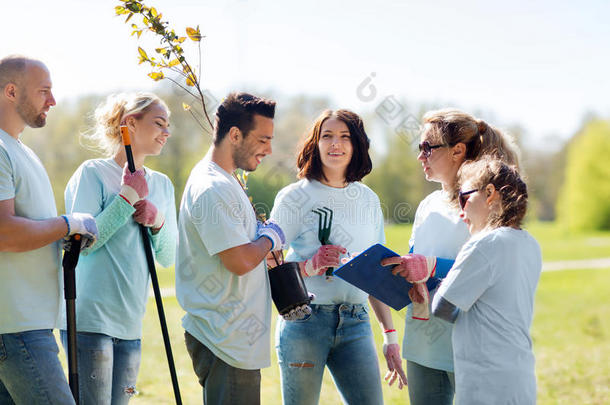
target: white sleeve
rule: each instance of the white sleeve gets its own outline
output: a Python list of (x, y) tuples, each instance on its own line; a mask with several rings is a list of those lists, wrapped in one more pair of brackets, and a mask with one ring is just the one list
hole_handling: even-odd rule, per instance
[(197, 231), (209, 254), (213, 255), (231, 248), (252, 242), (251, 241), (246, 231), (244, 220), (239, 214), (241, 210), (236, 207), (238, 199), (231, 199), (233, 194), (229, 191), (215, 188), (210, 188), (201, 194), (195, 204), (201, 206), (208, 214), (206, 220), (196, 221), (193, 222), (194, 226)]
[(459, 253), (453, 266), (437, 291), (437, 295), (441, 296), (461, 310), (468, 311), (471, 307), (491, 285), (491, 281), (493, 277), (493, 270), (490, 262), (478, 248), (476, 243), (467, 243)]
[(13, 170), (9, 156), (5, 149), (0, 145), (0, 201), (8, 200), (15, 197), (15, 184), (13, 174)]

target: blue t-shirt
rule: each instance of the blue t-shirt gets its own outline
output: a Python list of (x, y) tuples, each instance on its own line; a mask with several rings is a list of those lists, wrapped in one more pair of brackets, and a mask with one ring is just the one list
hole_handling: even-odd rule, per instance
[(248, 273), (240, 276), (233, 273), (224, 266), (218, 254), (231, 248), (249, 243), (256, 239), (257, 222), (254, 212), (246, 194), (237, 181), (227, 172), (214, 162), (208, 155), (196, 165), (189, 176), (181, 202), (179, 218), (179, 232), (176, 265), (176, 292), (179, 303), (187, 313), (182, 322), (184, 329), (227, 364), (240, 369), (258, 369), (270, 366), (270, 342), (271, 298), (269, 281), (264, 259)]
[[(454, 260), (463, 245), (470, 237), (467, 226), (459, 216), (459, 211), (450, 205), (447, 194), (439, 189), (427, 196), (419, 205), (416, 212), (410, 243), (414, 253)], [(426, 367), (453, 372), (453, 356), (451, 340), (452, 324), (431, 315), (429, 320), (425, 321), (412, 318), (412, 305), (408, 305), (403, 344), (403, 357)], [(435, 289), (431, 294), (430, 303), (434, 295)]]
[[(62, 282), (60, 267), (60, 249), (59, 242), (55, 242), (41, 248), (25, 252), (0, 252), (0, 333), (11, 333), (42, 329), (52, 329), (56, 327), (61, 306), (60, 289)], [(36, 154), (19, 140), (0, 129), (0, 201), (14, 199), (15, 215), (34, 220), (41, 220), (56, 217), (57, 213), (51, 185), (45, 169)]]
[[(149, 287), (149, 272), (139, 226), (130, 216), (102, 246), (94, 245), (94, 251), (81, 254), (76, 272), (77, 294), (77, 327), (80, 332), (102, 333), (116, 338), (132, 340), (142, 338), (142, 321), (145, 311)], [(90, 213), (97, 218), (118, 197), (123, 169), (112, 159), (95, 159), (86, 161), (78, 168), (69, 181), (65, 191), (66, 213), (79, 212)], [(174, 188), (168, 177), (156, 171), (145, 168), (149, 194), (147, 198), (165, 215), (165, 222), (160, 232), (169, 233), (162, 239), (166, 242), (156, 245), (153, 237), (155, 260), (166, 267), (172, 264), (174, 259), (176, 232), (176, 222)]]
[[(319, 217), (313, 210), (325, 207), (333, 210), (333, 218), (329, 240), (331, 244), (344, 246), (350, 254), (362, 252), (374, 244), (385, 242), (383, 217), (378, 196), (370, 188), (359, 182), (349, 183), (345, 188), (336, 188), (325, 185), (315, 180), (303, 179), (284, 188), (277, 194), (270, 218), (278, 222), (284, 232), (289, 249), (285, 260), (299, 262), (311, 258), (321, 246), (318, 236)], [(365, 304), (369, 294), (337, 277), (333, 277), (331, 282), (327, 281), (325, 275), (309, 277), (304, 279), (308, 291), (315, 294), (315, 304), (336, 304), (340, 303)]]

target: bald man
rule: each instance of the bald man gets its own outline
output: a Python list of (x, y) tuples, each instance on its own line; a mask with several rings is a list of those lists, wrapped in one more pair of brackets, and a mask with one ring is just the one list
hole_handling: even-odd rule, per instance
[(94, 218), (87, 214), (57, 215), (52, 188), (47, 174), (41, 162), (33, 151), (20, 141), (19, 136), (26, 126), (37, 128), (44, 127), (50, 107), (55, 105), (49, 71), (42, 62), (19, 56), (8, 56), (0, 60), (0, 404), (74, 404), (68, 385), (57, 355), (58, 349), (52, 330), (57, 326), (62, 299), (59, 239), (77, 233), (81, 234), (92, 244), (98, 236)]

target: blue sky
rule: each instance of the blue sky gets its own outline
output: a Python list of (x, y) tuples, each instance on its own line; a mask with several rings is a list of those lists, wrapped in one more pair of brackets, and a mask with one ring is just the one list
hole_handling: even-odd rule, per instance
[[(477, 2), (425, 1), (260, 1), (156, 0), (151, 3), (178, 29), (199, 24), (204, 35), (204, 83), (215, 94), (223, 95), (230, 90), (271, 90), (284, 95), (303, 93), (329, 96), (335, 105), (360, 111), (371, 110), (386, 96), (392, 95), (410, 102), (460, 107), (500, 126), (518, 125), (525, 129), (529, 143), (543, 145), (552, 134), (566, 139), (579, 128), (585, 112), (610, 117), (610, 2), (600, 1)], [(60, 102), (82, 94), (137, 89), (151, 89), (154, 85), (146, 76), (147, 70), (136, 63), (136, 40), (129, 36), (129, 29), (113, 12), (115, 0), (26, 1), (2, 4), (3, 23), (0, 27), (0, 54), (23, 53), (43, 59), (51, 69), (56, 96)], [(379, 94), (375, 100), (366, 103), (356, 96), (356, 87), (373, 72), (375, 76), (372, 82)]]

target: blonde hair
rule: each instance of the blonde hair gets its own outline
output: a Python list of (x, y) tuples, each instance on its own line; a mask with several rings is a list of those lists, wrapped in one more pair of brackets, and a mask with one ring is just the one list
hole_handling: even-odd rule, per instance
[(485, 155), (494, 157), (514, 166), (519, 166), (519, 150), (511, 136), (488, 124), (484, 121), (476, 118), (471, 115), (456, 109), (449, 108), (427, 112), (423, 118), (424, 124), (430, 124), (432, 137), (436, 140), (449, 146), (453, 146), (459, 143), (464, 143), (466, 147), (465, 160), (476, 160)]
[(97, 107), (94, 113), (95, 125), (89, 132), (82, 135), (85, 141), (86, 146), (98, 151), (109, 157), (115, 156), (122, 144), (122, 140), (120, 131), (120, 127), (128, 116), (134, 116), (137, 120), (144, 114), (155, 104), (162, 106), (167, 112), (169, 117), (170, 111), (165, 102), (153, 93), (142, 93), (129, 94), (123, 93), (111, 95)]

